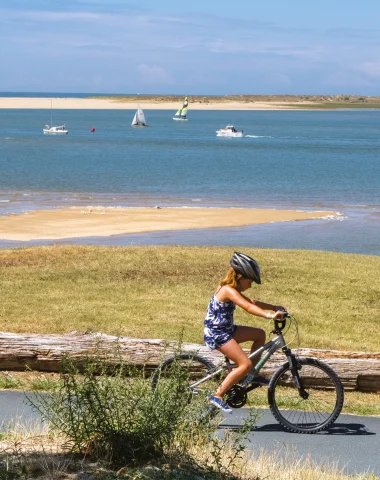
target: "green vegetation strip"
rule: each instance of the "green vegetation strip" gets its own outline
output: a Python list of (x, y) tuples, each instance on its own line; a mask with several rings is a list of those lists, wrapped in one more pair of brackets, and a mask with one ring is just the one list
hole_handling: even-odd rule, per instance
[(290, 104), (284, 105), (285, 107), (309, 110), (311, 109), (316, 110), (320, 109), (325, 110), (348, 109), (380, 109), (380, 102), (374, 103), (364, 103), (352, 102), (354, 103), (346, 102), (322, 102), (320, 103), (315, 103), (301, 104), (303, 103), (295, 104)]

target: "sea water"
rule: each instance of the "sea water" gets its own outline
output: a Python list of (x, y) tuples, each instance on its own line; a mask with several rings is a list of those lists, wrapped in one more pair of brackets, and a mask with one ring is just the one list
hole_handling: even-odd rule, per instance
[[(130, 126), (135, 110), (53, 110), (53, 125), (65, 124), (70, 134), (62, 136), (42, 135), (43, 126), (50, 123), (50, 110), (16, 109), (0, 109), (0, 216), (34, 209), (65, 207), (73, 205), (114, 206), (240, 207), (338, 211), (342, 214), (335, 219), (288, 222), (242, 227), (163, 232), (80, 239), (67, 239), (53, 243), (86, 243), (112, 245), (151, 244), (183, 244), (315, 249), (380, 255), (380, 137), (380, 110), (305, 111), (192, 111), (190, 105), (188, 122), (172, 121), (174, 110), (145, 110), (148, 128), (135, 129)], [(216, 138), (216, 129), (232, 124), (245, 134), (244, 138)], [(53, 242), (19, 242), (1, 241), (0, 246), (48, 244)]]

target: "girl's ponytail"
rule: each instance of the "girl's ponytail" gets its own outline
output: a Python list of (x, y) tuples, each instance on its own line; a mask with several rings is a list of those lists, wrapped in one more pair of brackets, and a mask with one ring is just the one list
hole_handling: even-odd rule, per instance
[(222, 286), (226, 285), (236, 289), (238, 285), (238, 281), (242, 278), (242, 275), (237, 273), (232, 267), (230, 267), (226, 274), (225, 278), (220, 282), (220, 286)]

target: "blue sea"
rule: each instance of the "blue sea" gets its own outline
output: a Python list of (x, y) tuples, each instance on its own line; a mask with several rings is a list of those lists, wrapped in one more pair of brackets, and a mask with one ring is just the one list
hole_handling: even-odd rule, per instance
[[(149, 128), (133, 129), (130, 125), (134, 114), (133, 110), (53, 110), (54, 125), (65, 124), (70, 134), (63, 136), (43, 136), (42, 127), (50, 122), (50, 110), (14, 109), (0, 109), (0, 216), (34, 209), (66, 207), (71, 205), (116, 206), (241, 207), (339, 211), (341, 215), (335, 219), (289, 222), (241, 227), (162, 232), (55, 241), (23, 242), (0, 241), (0, 247), (28, 245), (63, 244), (139, 245), (158, 244), (217, 245), (323, 250), (380, 255), (380, 110), (302, 111), (191, 111), (191, 99), (187, 122), (173, 122), (173, 110), (144, 110)], [(215, 130), (231, 123), (244, 131), (246, 137), (232, 139), (216, 137)]]

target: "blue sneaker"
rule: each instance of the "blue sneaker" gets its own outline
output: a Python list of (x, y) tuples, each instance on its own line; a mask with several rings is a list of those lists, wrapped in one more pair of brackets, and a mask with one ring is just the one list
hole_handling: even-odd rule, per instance
[(210, 403), (212, 404), (226, 413), (232, 413), (232, 410), (224, 400), (218, 397), (212, 396), (210, 396), (209, 399)]

